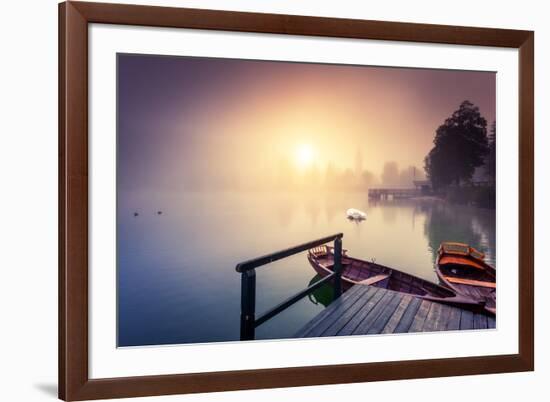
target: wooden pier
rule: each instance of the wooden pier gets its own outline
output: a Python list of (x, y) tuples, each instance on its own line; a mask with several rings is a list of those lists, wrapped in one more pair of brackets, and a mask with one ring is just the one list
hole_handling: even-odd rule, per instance
[[(240, 340), (254, 340), (256, 328), (277, 315), (325, 284), (331, 283), (333, 287), (333, 302), (297, 332), (296, 337), (314, 337), (419, 332), (427, 332), (451, 330), (488, 329), (496, 328), (496, 321), (494, 316), (481, 312), (475, 312), (441, 303), (429, 301), (413, 295), (368, 285), (354, 285), (345, 292), (342, 285), (342, 232), (238, 263), (235, 269), (241, 276), (241, 297)], [(258, 316), (256, 314), (256, 270), (273, 262), (328, 243), (333, 241), (334, 267), (331, 273), (300, 291)]]
[(482, 313), (474, 313), (468, 310), (425, 300), (406, 294), (372, 286), (355, 285), (316, 316), (299, 331), (295, 337), (315, 337), (376, 334), (426, 332), (453, 330), (490, 329), (496, 327), (495, 317)]
[(369, 198), (378, 199), (400, 199), (407, 198), (418, 197), (425, 194), (420, 189), (412, 188), (374, 188), (368, 190), (368, 194)]

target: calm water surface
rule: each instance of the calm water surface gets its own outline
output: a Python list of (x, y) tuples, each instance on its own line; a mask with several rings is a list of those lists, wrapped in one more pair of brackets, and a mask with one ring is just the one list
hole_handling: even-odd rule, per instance
[[(314, 196), (299, 194), (188, 193), (180, 196), (131, 197), (132, 205), (118, 205), (118, 346), (231, 341), (239, 339), (240, 277), (234, 269), (237, 262), (338, 232), (344, 232), (343, 245), (351, 256), (379, 262), (435, 282), (437, 278), (433, 266), (436, 251), (442, 241), (465, 242), (485, 252), (490, 263), (495, 264), (495, 211), (430, 201), (401, 201), (369, 202), (365, 194), (353, 193)], [(315, 279), (315, 272), (308, 263), (305, 252), (257, 269), (257, 313), (262, 313), (306, 286)], [(256, 339), (288, 338), (320, 311), (330, 299), (330, 289), (324, 288), (299, 302), (257, 329)], [(345, 218), (345, 210), (352, 207), (367, 211), (367, 221), (352, 223)]]

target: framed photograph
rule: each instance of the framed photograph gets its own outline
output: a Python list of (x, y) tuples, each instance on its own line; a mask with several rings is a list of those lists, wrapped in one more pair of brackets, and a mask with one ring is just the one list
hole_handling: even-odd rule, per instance
[(64, 2), (59, 7), (59, 396), (64, 401), (387, 380), (534, 370), (533, 226), (534, 32), (526, 31), (96, 3)]

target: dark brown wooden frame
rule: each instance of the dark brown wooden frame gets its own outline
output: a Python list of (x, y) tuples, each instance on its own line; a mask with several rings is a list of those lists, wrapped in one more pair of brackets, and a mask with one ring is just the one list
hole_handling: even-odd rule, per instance
[[(371, 21), (159, 7), (75, 2), (59, 4), (59, 398), (66, 400), (77, 400), (297, 386), (494, 373), (534, 370), (534, 200), (534, 32), (527, 31)], [(100, 23), (300, 35), (506, 47), (519, 49), (519, 262), (519, 354), (509, 355), (306, 367), (100, 379), (89, 379), (88, 372), (88, 27), (89, 23)]]

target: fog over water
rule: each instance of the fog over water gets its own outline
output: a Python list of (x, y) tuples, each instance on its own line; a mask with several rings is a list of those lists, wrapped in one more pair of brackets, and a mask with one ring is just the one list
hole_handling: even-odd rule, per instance
[[(238, 262), (327, 235), (344, 232), (343, 245), (352, 256), (377, 262), (438, 282), (433, 268), (434, 254), (441, 241), (449, 240), (466, 242), (487, 253), (488, 262), (495, 263), (495, 216), (493, 210), (448, 205), (444, 203), (404, 201), (369, 203), (365, 194), (355, 193), (324, 195), (249, 193), (190, 193), (175, 197), (157, 196), (137, 198), (134, 208), (120, 207), (118, 239), (119, 315), (119, 346), (239, 340), (240, 276), (234, 269)], [(315, 272), (308, 262), (305, 253), (257, 269), (257, 312), (261, 313), (307, 286), (315, 276)], [(289, 337), (323, 308), (323, 290), (310, 298), (306, 298), (258, 328), (258, 339)], [(345, 219), (345, 212), (351, 206), (367, 211), (367, 219), (359, 224)], [(134, 209), (140, 212), (138, 217), (133, 216)], [(162, 216), (155, 213), (162, 208)]]
[[(118, 54), (117, 59), (117, 246), (118, 346), (234, 341), (239, 337), (240, 276), (234, 271), (238, 262), (339, 232), (344, 233), (343, 243), (351, 256), (378, 262), (436, 282), (433, 265), (435, 252), (441, 241), (462, 241), (480, 249), (494, 262), (495, 248), (495, 211), (449, 205), (432, 201), (368, 202), (368, 187), (411, 187), (414, 179), (424, 179), (423, 159), (433, 146), (434, 131), (467, 99), (474, 103), (489, 123), (495, 119), (496, 75), (486, 72), (392, 68), (166, 56)], [(303, 253), (257, 269), (257, 313), (262, 312), (309, 285), (316, 275)], [(259, 339), (289, 337), (326, 306), (327, 289), (321, 289), (260, 327), (256, 333)], [(344, 218), (348, 207), (366, 211), (368, 219), (358, 224)]]

